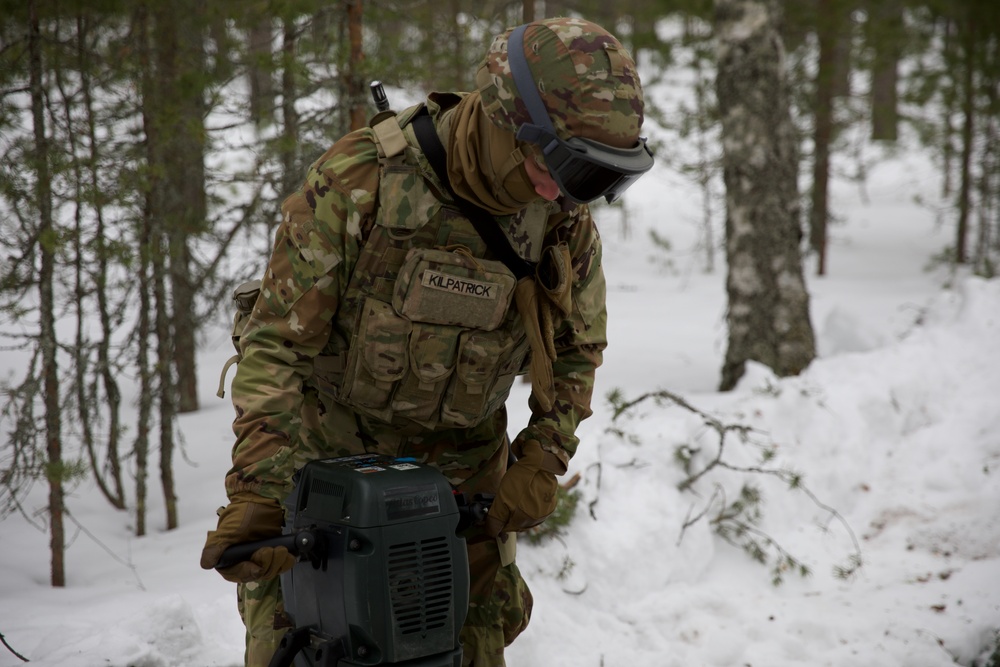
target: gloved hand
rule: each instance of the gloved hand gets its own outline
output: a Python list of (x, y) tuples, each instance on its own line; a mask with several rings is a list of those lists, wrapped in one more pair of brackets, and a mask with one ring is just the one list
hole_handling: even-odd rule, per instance
[[(220, 510), (217, 530), (208, 531), (200, 562), (203, 569), (213, 569), (225, 549), (233, 545), (275, 537), (282, 533), (283, 510), (277, 502), (248, 492), (234, 494), (227, 506)], [(255, 551), (250, 559), (219, 571), (225, 579), (237, 583), (271, 579), (288, 570), (295, 564), (296, 558), (284, 547), (264, 547)]]
[(523, 444), (521, 457), (510, 467), (502, 478), (493, 503), (486, 517), (486, 532), (494, 537), (503, 532), (514, 532), (526, 530), (543, 522), (556, 509), (558, 482), (555, 475), (565, 473), (565, 465), (557, 456), (544, 450), (537, 440), (528, 440)]

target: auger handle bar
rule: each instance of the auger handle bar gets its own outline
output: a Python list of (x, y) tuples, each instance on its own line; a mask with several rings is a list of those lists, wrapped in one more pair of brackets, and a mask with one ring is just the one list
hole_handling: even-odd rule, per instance
[(306, 529), (293, 534), (288, 534), (266, 539), (232, 545), (225, 550), (215, 568), (220, 569), (227, 568), (250, 559), (253, 553), (261, 548), (270, 547), (285, 547), (292, 555), (307, 557), (316, 545), (316, 537), (312, 530)]

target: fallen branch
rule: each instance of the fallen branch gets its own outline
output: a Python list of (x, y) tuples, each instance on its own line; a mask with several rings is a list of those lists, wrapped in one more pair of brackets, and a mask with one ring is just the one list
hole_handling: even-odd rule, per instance
[(29, 662), (29, 660), (14, 649), (10, 645), (6, 640), (3, 634), (0, 632), (0, 642), (15, 656), (24, 662)]

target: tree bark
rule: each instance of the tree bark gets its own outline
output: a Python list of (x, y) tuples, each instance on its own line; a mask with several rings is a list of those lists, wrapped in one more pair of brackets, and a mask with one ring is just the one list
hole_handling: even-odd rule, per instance
[(801, 240), (797, 186), (798, 159), (784, 72), (784, 53), (779, 30), (779, 6), (777, 0), (715, 0), (715, 24), (718, 46), (717, 96), (722, 120), (724, 181), (726, 188), (726, 243), (729, 340), (719, 388), (731, 390), (745, 372), (746, 361), (753, 360), (769, 366), (778, 376), (797, 375), (815, 358), (815, 342), (809, 316), (809, 296), (804, 282), (799, 245)]
[(817, 27), (819, 52), (815, 86), (816, 92), (814, 115), (814, 145), (813, 176), (810, 219), (810, 244), (817, 257), (817, 275), (826, 275), (827, 250), (828, 200), (830, 148), (834, 133), (834, 117), (833, 108), (836, 80), (838, 35), (840, 26), (837, 0), (819, 0), (819, 18)]
[[(77, 49), (80, 71), (80, 85), (83, 101), (89, 150), (86, 167), (90, 177), (89, 185), (92, 191), (95, 222), (93, 240), (96, 265), (93, 272), (94, 280), (93, 288), (98, 304), (98, 313), (101, 329), (101, 338), (97, 344), (97, 363), (94, 372), (100, 378), (108, 421), (105, 460), (110, 480), (106, 480), (100, 467), (92, 436), (86, 438), (88, 453), (95, 478), (102, 493), (116, 509), (125, 509), (125, 497), (119, 448), (120, 430), (120, 391), (111, 366), (111, 344), (114, 332), (108, 299), (109, 251), (107, 240), (108, 235), (104, 214), (104, 204), (99, 179), (100, 151), (91, 82), (91, 65), (87, 43), (91, 28), (81, 10), (77, 15)], [(84, 387), (80, 386), (81, 424), (86, 424), (86, 416), (81, 413), (89, 409), (84, 398)], [(98, 393), (96, 380), (94, 394)]]
[(898, 133), (898, 70), (904, 26), (902, 5), (896, 0), (874, 0), (870, 7), (869, 13), (873, 24), (869, 33), (875, 53), (872, 76), (872, 93), (871, 104), (873, 140), (897, 141)]
[(166, 289), (167, 272), (162, 262), (165, 249), (155, 242), (162, 240), (164, 236), (161, 231), (153, 234), (154, 242), (152, 249), (152, 269), (153, 305), (155, 309), (155, 328), (157, 344), (157, 373), (160, 391), (159, 411), (160, 447), (160, 480), (164, 499), (167, 531), (178, 527), (177, 500), (172, 471), (174, 443), (174, 421), (177, 411), (174, 402), (175, 390), (172, 367), (169, 361), (172, 351), (170, 341), (171, 330)]
[[(296, 64), (296, 31), (294, 19), (287, 17), (284, 21), (282, 52), (282, 74), (281, 78), (282, 100), (282, 148), (281, 152), (282, 170), (282, 194), (287, 195), (294, 191), (300, 184), (303, 178), (298, 162), (298, 136), (299, 116), (294, 104), (298, 98), (298, 92), (295, 74)], [(268, 229), (270, 235), (273, 230)]]
[(970, 212), (972, 207), (971, 198), (972, 182), (973, 178), (971, 165), (974, 148), (975, 114), (974, 63), (975, 43), (975, 25), (970, 16), (962, 19), (960, 34), (963, 57), (961, 65), (962, 69), (962, 107), (963, 123), (961, 137), (961, 167), (958, 198), (959, 214), (956, 229), (955, 262), (962, 265), (968, 261), (968, 237)]
[(180, 3), (153, 3), (153, 13), (156, 84), (161, 87), (157, 105), (152, 111), (154, 122), (157, 126), (158, 146), (155, 150), (156, 161), (150, 167), (159, 172), (159, 190), (154, 197), (154, 215), (169, 239), (167, 269), (170, 281), (171, 359), (176, 375), (174, 404), (180, 414), (198, 410), (196, 350), (198, 325), (195, 315), (196, 282), (192, 275), (193, 263), (190, 246), (191, 239), (206, 229), (207, 207), (205, 192), (204, 147), (205, 133), (203, 118), (205, 113), (203, 40), (197, 2), (186, 0)]
[(41, 34), (37, 3), (33, 0), (29, 0), (29, 80), (34, 139), (35, 196), (39, 219), (39, 310), (40, 330), (39, 343), (41, 350), (44, 393), (46, 456), (46, 475), (49, 486), (48, 507), (50, 530), (50, 582), (53, 587), (65, 587), (64, 478), (66, 471), (62, 456), (60, 395), (55, 324), (54, 278), (58, 240), (53, 218), (49, 149), (46, 133)]
[(249, 103), (251, 120), (258, 125), (263, 125), (272, 121), (274, 116), (274, 93), (272, 51), (272, 28), (270, 15), (258, 19), (248, 30), (248, 75), (250, 86)]
[(345, 0), (349, 47), (346, 88), (347, 100), (350, 110), (350, 127), (352, 131), (365, 127), (367, 120), (367, 104), (366, 87), (363, 80), (363, 68), (364, 54), (362, 48), (363, 6), (363, 0)]
[[(154, 234), (153, 211), (154, 185), (150, 184), (144, 193), (142, 216), (136, 230), (139, 249), (139, 310), (136, 330), (137, 346), (137, 368), (140, 384), (136, 440), (134, 444), (136, 463), (135, 481), (136, 485), (135, 534), (139, 537), (146, 535), (148, 460), (150, 437), (150, 424), (155, 391), (149, 361), (149, 342), (151, 334), (150, 312), (151, 308), (150, 297), (152, 290), (149, 278), (152, 253), (151, 247)], [(151, 117), (151, 109), (155, 107), (157, 96), (152, 63), (152, 47), (150, 43), (148, 9), (144, 3), (139, 3), (134, 20), (137, 37), (140, 65), (140, 89), (143, 102), (142, 112), (147, 164), (153, 164), (156, 158), (154, 148), (157, 143), (157, 129)], [(149, 177), (155, 181), (155, 173)]]

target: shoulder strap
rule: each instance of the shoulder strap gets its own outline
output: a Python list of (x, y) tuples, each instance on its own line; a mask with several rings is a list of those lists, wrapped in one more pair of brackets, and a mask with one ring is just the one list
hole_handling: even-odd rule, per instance
[(423, 152), (439, 179), (463, 214), (471, 221), (477, 232), (487, 245), (518, 279), (534, 275), (534, 266), (519, 256), (512, 248), (509, 241), (492, 215), (477, 205), (457, 195), (451, 187), (447, 172), (445, 150), (438, 136), (432, 119), (424, 107), (412, 121), (415, 134)]

